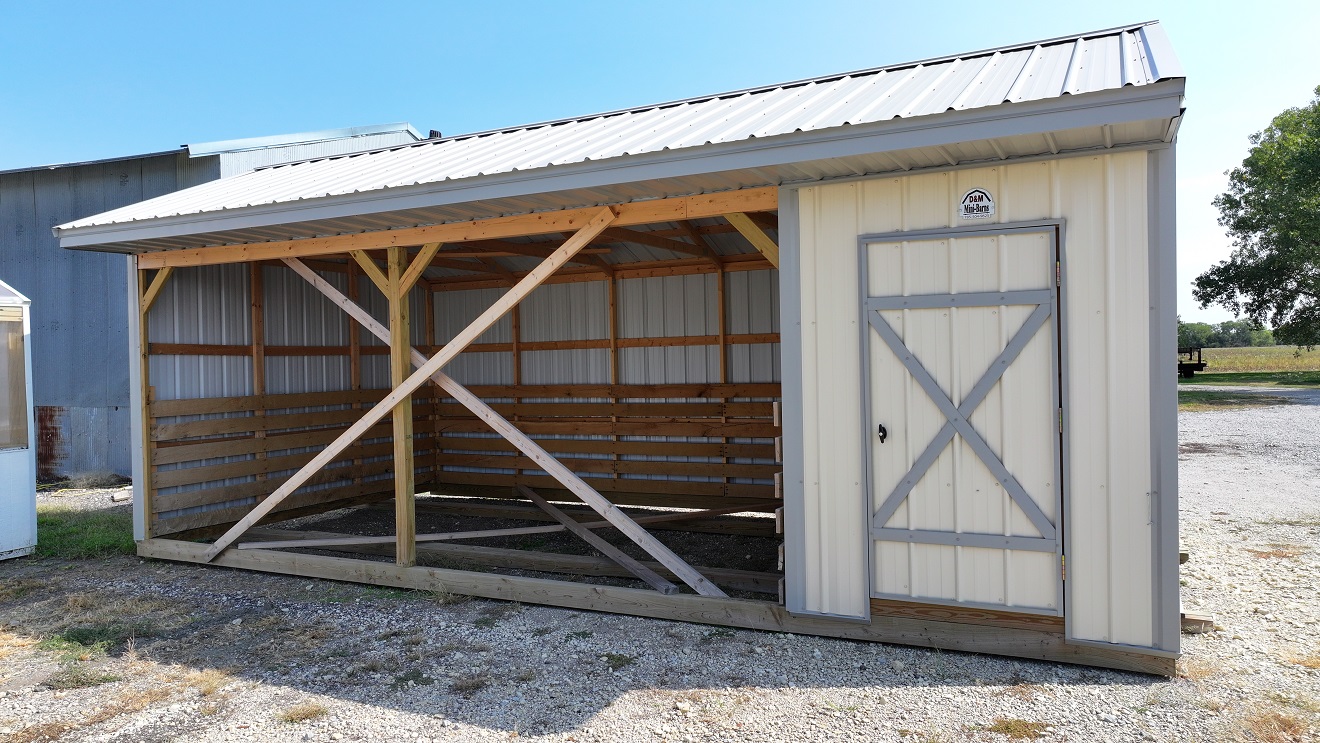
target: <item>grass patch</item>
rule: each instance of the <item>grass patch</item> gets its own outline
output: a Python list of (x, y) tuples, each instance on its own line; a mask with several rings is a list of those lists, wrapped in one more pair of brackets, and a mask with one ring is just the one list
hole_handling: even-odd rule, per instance
[(139, 712), (156, 703), (165, 700), (173, 694), (173, 688), (166, 686), (157, 686), (142, 690), (131, 690), (124, 693), (113, 703), (91, 714), (83, 722), (84, 726), (96, 725), (126, 714), (133, 714)]
[(400, 690), (415, 686), (431, 685), (435, 683), (435, 679), (425, 675), (418, 670), (414, 669), (396, 676), (391, 686), (395, 691)]
[(1294, 715), (1272, 710), (1270, 711), (1259, 711), (1240, 719), (1241, 730), (1250, 734), (1249, 740), (1258, 741), (1262, 743), (1292, 743), (1303, 740), (1307, 734), (1309, 726), (1305, 721)]
[[(1311, 351), (1294, 346), (1274, 346), (1269, 347), (1211, 348), (1203, 349), (1203, 357), (1208, 365), (1207, 371), (1197, 373), (1190, 383), (1200, 383), (1202, 376), (1211, 377), (1259, 374), (1264, 375), (1298, 375), (1304, 380), (1309, 379), (1311, 385), (1320, 385), (1320, 348)], [(1272, 380), (1267, 376), (1262, 380), (1268, 385)]]
[(1311, 669), (1320, 670), (1320, 652), (1315, 652), (1304, 656), (1293, 656), (1288, 658), (1289, 662)]
[(1299, 709), (1308, 712), (1315, 714), (1320, 714), (1320, 700), (1305, 696), (1274, 691), (1266, 694), (1266, 698), (1278, 704)]
[(705, 633), (700, 642), (704, 644), (731, 639), (735, 636), (735, 631), (727, 627), (718, 627)]
[(1178, 390), (1178, 406), (1181, 411), (1195, 412), (1285, 405), (1292, 404), (1291, 400), (1282, 396), (1253, 393), (1208, 391), (1202, 390)]
[(550, 627), (539, 627), (533, 630), (532, 630), (531, 634), (536, 637), (542, 637), (551, 634), (554, 630)]
[(470, 695), (488, 686), (491, 682), (491, 678), (489, 674), (481, 672), (479, 673), (472, 673), (461, 676), (451, 683), (450, 690), (456, 693), (460, 693), (466, 695)]
[(592, 636), (593, 632), (589, 630), (581, 630), (573, 632), (567, 633), (566, 632), (565, 639), (573, 639), (584, 640)]
[(0, 602), (15, 601), (41, 589), (46, 585), (42, 581), (30, 579), (13, 579), (0, 584)]
[(1310, 518), (1282, 518), (1260, 519), (1256, 520), (1256, 524), (1267, 525), (1277, 525), (1310, 528), (1320, 528), (1320, 517), (1314, 517)]
[(57, 505), (38, 504), (38, 542), (35, 552), (36, 556), (61, 559), (89, 559), (136, 554), (136, 548), (132, 532), (132, 514), (126, 508), (107, 511), (80, 511)]
[(1206, 679), (1216, 675), (1220, 672), (1219, 666), (1199, 658), (1190, 658), (1180, 662), (1178, 670), (1178, 675), (1193, 681), (1198, 681)]
[(623, 654), (609, 653), (605, 653), (602, 657), (609, 666), (612, 671), (617, 671), (635, 662), (637, 657)]
[(66, 733), (74, 731), (77, 727), (70, 723), (53, 723), (41, 723), (24, 728), (6, 738), (6, 743), (35, 743), (39, 741), (55, 741)]
[(201, 696), (206, 697), (213, 696), (234, 680), (229, 674), (217, 669), (206, 669), (190, 672), (184, 679), (186, 684), (190, 687), (197, 690)]
[(119, 678), (81, 664), (74, 662), (67, 664), (58, 672), (45, 681), (44, 685), (51, 689), (64, 690), (91, 687), (120, 680)]
[(1015, 740), (1030, 739), (1037, 739), (1045, 736), (1048, 724), (1043, 722), (1036, 722), (1013, 718), (997, 718), (993, 723), (982, 728), (986, 731), (1003, 735)]
[(328, 714), (329, 710), (325, 705), (313, 702), (305, 702), (285, 710), (278, 715), (279, 720), (286, 723), (295, 724), (317, 719)]
[(1309, 551), (1308, 547), (1295, 545), (1275, 544), (1270, 544), (1268, 548), (1263, 550), (1253, 549), (1247, 549), (1247, 552), (1258, 558), (1267, 559), (1290, 559), (1295, 558)]

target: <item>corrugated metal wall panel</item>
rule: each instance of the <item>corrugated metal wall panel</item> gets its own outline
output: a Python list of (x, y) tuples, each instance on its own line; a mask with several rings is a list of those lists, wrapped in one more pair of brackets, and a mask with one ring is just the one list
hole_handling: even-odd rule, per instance
[[(270, 345), (309, 346), (347, 346), (349, 342), (349, 318), (342, 310), (327, 299), (309, 283), (289, 269), (277, 266), (265, 266), (263, 270), (265, 344)], [(266, 361), (266, 393), (271, 394), (327, 391), (348, 389), (350, 384), (350, 359), (346, 356), (267, 356)], [(320, 272), (320, 276), (341, 291), (346, 291), (348, 280), (346, 274), (335, 272)]]
[(130, 472), (129, 440), (128, 351), (124, 257), (62, 250), (48, 229), (73, 215), (84, 215), (133, 203), (175, 190), (175, 154), (46, 170), (11, 173), (0, 177), (0, 276), (33, 301), (32, 338), (35, 406), (38, 410), (40, 470), (43, 477), (90, 471)]
[(856, 236), (865, 233), (944, 228), (957, 223), (955, 209), (963, 192), (973, 186), (989, 187), (996, 197), (996, 222), (1063, 218), (1065, 334), (1069, 339), (1064, 366), (1070, 460), (1064, 518), (1071, 525), (1068, 546), (1069, 621), (1077, 638), (1149, 647), (1152, 642), (1151, 488), (1147, 272), (1146, 153), (1136, 152), (805, 188), (800, 190), (805, 504), (805, 565), (793, 573), (805, 576), (807, 611), (847, 613), (866, 600), (865, 582), (851, 579), (868, 558), (864, 541), (852, 537), (858, 530), (861, 464), (857, 457), (858, 323)]
[[(177, 269), (170, 278), (149, 315), (149, 341), (155, 343), (250, 345), (249, 277), (246, 264), (226, 265)], [(221, 356), (157, 356), (150, 357), (150, 380), (158, 400), (252, 395), (251, 359), (247, 357)]]

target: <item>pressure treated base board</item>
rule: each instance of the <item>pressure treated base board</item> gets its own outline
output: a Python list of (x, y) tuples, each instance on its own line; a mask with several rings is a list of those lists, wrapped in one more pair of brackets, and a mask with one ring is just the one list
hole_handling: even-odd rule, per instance
[[(681, 621), (981, 653), (1110, 668), (1173, 677), (1176, 659), (1115, 649), (1067, 644), (1059, 633), (1005, 627), (955, 623), (896, 616), (875, 616), (869, 624), (791, 615), (781, 606), (768, 602), (678, 594), (667, 596), (654, 591), (426, 567), (400, 567), (386, 563), (266, 550), (229, 550), (219, 555), (211, 564), (234, 568), (420, 590), (438, 590), (479, 597)], [(152, 538), (138, 543), (139, 556), (205, 564), (206, 544)]]

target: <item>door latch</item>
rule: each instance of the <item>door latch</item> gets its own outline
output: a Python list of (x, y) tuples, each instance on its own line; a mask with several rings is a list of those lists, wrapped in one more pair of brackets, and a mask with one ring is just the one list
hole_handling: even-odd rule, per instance
[(888, 434), (886, 427), (882, 424), (878, 424), (878, 435), (882, 444), (886, 441)]

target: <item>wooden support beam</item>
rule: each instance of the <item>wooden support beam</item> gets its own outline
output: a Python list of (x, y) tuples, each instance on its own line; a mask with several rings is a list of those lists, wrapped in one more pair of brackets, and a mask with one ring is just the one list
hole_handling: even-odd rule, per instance
[(688, 220), (678, 222), (680, 232), (691, 240), (696, 245), (703, 249), (703, 256), (718, 268), (723, 264), (724, 260), (705, 237), (698, 227)]
[[(161, 293), (166, 282), (173, 271), (173, 267), (167, 266), (157, 272), (143, 294), (140, 303), (142, 313), (145, 314), (152, 306)], [(146, 275), (140, 273), (140, 277)]]
[(546, 501), (526, 486), (518, 485), (515, 490), (557, 520), (570, 531), (607, 557), (661, 593), (667, 595), (679, 593), (677, 587), (585, 527)]
[[(442, 349), (341, 435), (214, 543), (208, 550), (212, 559), (225, 549), (239, 536), (277, 506), (283, 500), (384, 417), (403, 399), (408, 397), (461, 352), (563, 264), (615, 218), (610, 208), (603, 208), (583, 226), (579, 233), (519, 282), (494, 304), (473, 321)], [(294, 260), (288, 264), (319, 287), (333, 288), (316, 274)], [(473, 399), (480, 400), (441, 374), (441, 380), (448, 380)], [(346, 304), (348, 299), (334, 289), (335, 294)]]
[[(413, 452), (413, 410), (410, 394), (402, 397), (392, 411), (393, 461), (394, 465), (396, 561), (401, 566), (416, 565), (414, 485), (415, 467)], [(405, 247), (390, 247), (388, 251), (389, 309), (390, 331), (390, 379), (392, 389), (401, 386), (411, 372), (411, 350), (410, 305), (405, 280), (408, 269), (408, 255)]]
[(400, 293), (407, 294), (431, 264), (442, 244), (437, 242), (426, 244), (408, 267), (407, 271), (403, 274), (399, 288)]
[(744, 213), (730, 213), (722, 216), (745, 238), (773, 265), (778, 269), (779, 263), (779, 247), (772, 238), (762, 230), (763, 229)]
[[(498, 303), (462, 331), (440, 354), (428, 361), (417, 351), (413, 350), (413, 362), (421, 367), (405, 385), (413, 385), (414, 380), (424, 372), (446, 392), (536, 463), (538, 467), (586, 503), (701, 595), (723, 596), (722, 592), (688, 564), (648, 533), (572, 471), (470, 391), (442, 372), (439, 367), (449, 359), (436, 363), (453, 347), (459, 350), (493, 323), (495, 318), (488, 318), (502, 303)], [(286, 259), (286, 263), (378, 337), (388, 339), (388, 331), (367, 312), (351, 302), (326, 281), (294, 259)], [(314, 464), (321, 466), (333, 460), (338, 452), (334, 451), (327, 457), (324, 452), (290, 480), (295, 482)], [(260, 518), (259, 513), (246, 524), (241, 522), (222, 538), (231, 542)], [(342, 441), (360, 425), (365, 431), (371, 424), (364, 425), (370, 414), (332, 444), (326, 451), (348, 445)], [(532, 289), (525, 278), (506, 295), (506, 299), (525, 288), (524, 294)], [(606, 210), (594, 223), (599, 229), (609, 223)], [(594, 235), (589, 224), (580, 234), (587, 241)], [(397, 389), (374, 408), (373, 413), (399, 393)], [(571, 240), (560, 250), (580, 246), (584, 241)], [(349, 442), (362, 434), (358, 430)], [(212, 546), (215, 554), (223, 551)]]
[(353, 250), (348, 252), (380, 291), (388, 297), (390, 293), (390, 284), (389, 280), (372, 258), (364, 250)]
[[(144, 269), (168, 266), (209, 265), (300, 257), (339, 254), (352, 250), (421, 245), (433, 242), (455, 243), (579, 230), (592, 219), (600, 206), (426, 226), (313, 238), (146, 253), (138, 256), (138, 267)], [(772, 211), (778, 208), (778, 190), (775, 186), (667, 199), (632, 202), (611, 207), (618, 215), (614, 227), (715, 217), (733, 212)]]

